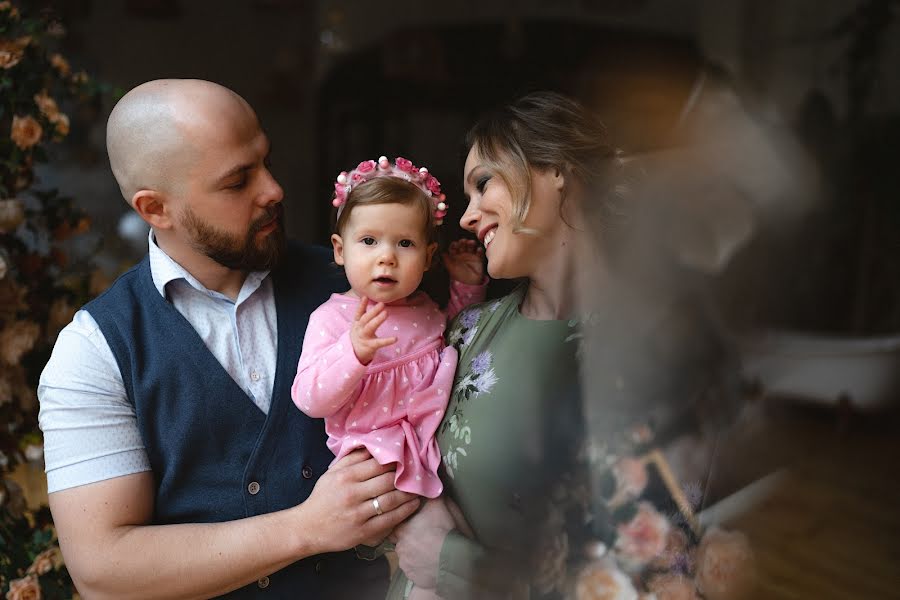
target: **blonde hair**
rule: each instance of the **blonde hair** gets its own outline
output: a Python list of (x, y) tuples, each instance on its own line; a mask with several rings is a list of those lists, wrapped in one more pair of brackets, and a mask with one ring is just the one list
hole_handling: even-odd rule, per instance
[(487, 115), (474, 125), (465, 138), (466, 149), (476, 149), (486, 168), (504, 182), (512, 195), (514, 227), (517, 232), (536, 233), (523, 227), (531, 202), (531, 170), (558, 169), (567, 179), (575, 178), (591, 196), (600, 192), (603, 199), (611, 185), (610, 168), (620, 166), (620, 152), (610, 144), (606, 128), (596, 117), (577, 102), (557, 92), (533, 92), (505, 107)]
[(435, 222), (433, 201), (420, 188), (414, 184), (396, 177), (379, 177), (365, 182), (353, 188), (347, 197), (346, 202), (336, 210), (334, 232), (341, 235), (349, 220), (355, 206), (385, 204), (398, 204), (417, 207), (422, 214), (424, 230), (428, 244), (435, 241)]

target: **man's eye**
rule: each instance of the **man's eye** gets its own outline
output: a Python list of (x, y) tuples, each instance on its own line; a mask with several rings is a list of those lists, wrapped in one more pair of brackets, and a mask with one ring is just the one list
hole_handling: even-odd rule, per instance
[(246, 186), (247, 180), (246, 178), (241, 178), (240, 180), (231, 185), (227, 186), (227, 189), (236, 190), (242, 189)]
[(412, 240), (404, 239), (399, 242), (399, 245), (404, 248), (414, 247), (414, 243)]
[(365, 237), (360, 241), (364, 244), (370, 246), (375, 244), (376, 240), (372, 237)]

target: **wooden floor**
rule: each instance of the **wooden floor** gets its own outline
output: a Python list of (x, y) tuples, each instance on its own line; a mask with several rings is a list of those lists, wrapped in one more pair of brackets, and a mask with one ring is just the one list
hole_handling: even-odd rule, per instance
[(779, 457), (787, 473), (767, 499), (727, 524), (748, 533), (756, 553), (760, 576), (759, 598), (836, 600), (841, 599), (900, 599), (900, 444), (895, 417), (862, 418), (858, 416), (841, 421), (833, 414), (794, 409), (769, 411), (765, 433), (742, 448), (741, 453), (747, 465)]

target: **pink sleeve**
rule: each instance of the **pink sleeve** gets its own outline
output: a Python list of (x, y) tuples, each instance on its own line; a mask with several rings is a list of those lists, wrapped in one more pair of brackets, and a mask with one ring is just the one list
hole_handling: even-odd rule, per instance
[(475, 285), (465, 284), (451, 279), (450, 284), (450, 298), (447, 307), (447, 317), (448, 321), (453, 319), (457, 314), (470, 305), (483, 302), (486, 296), (486, 290), (488, 283), (488, 279), (486, 276), (481, 283)]
[(320, 308), (311, 315), (306, 333), (296, 375), (291, 390), (291, 397), (298, 408), (311, 417), (318, 418), (328, 417), (339, 411), (352, 396), (364, 374), (366, 367), (359, 362), (353, 350), (348, 330), (341, 331), (345, 325), (338, 320), (328, 318), (327, 311)]

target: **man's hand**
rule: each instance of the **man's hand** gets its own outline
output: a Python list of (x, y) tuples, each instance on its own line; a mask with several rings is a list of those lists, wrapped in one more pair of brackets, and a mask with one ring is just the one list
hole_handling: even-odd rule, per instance
[(397, 339), (396, 337), (378, 338), (376, 334), (377, 329), (387, 319), (387, 310), (383, 303), (376, 304), (370, 310), (366, 310), (368, 305), (368, 298), (361, 297), (350, 333), (350, 337), (354, 352), (361, 364), (369, 365), (378, 349), (394, 344)]
[[(395, 464), (381, 465), (364, 450), (356, 450), (335, 463), (318, 481), (310, 497), (301, 506), (309, 525), (300, 535), (310, 536), (316, 531), (317, 553), (346, 550), (359, 544), (376, 545), (393, 529), (412, 514), (419, 506), (419, 496), (396, 490), (394, 486)], [(376, 497), (381, 511), (378, 515), (373, 501)]]
[(447, 251), (443, 255), (443, 260), (450, 277), (454, 280), (464, 284), (473, 285), (481, 284), (484, 278), (484, 251), (475, 240), (465, 239), (452, 242)]
[(446, 536), (454, 527), (454, 520), (443, 497), (427, 501), (421, 510), (411, 518), (397, 527), (391, 537), (395, 542), (400, 567), (408, 578), (418, 587), (432, 590), (436, 589), (440, 553)]

